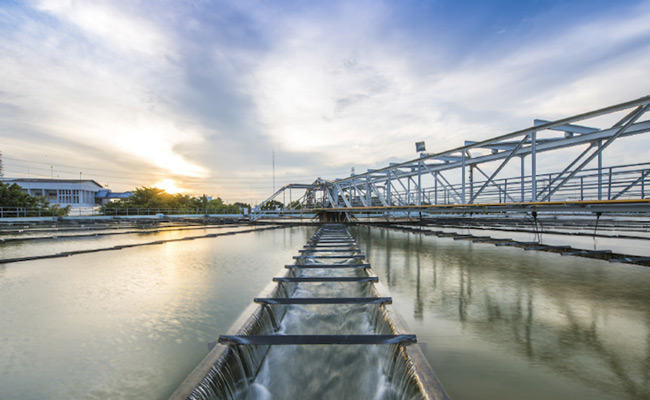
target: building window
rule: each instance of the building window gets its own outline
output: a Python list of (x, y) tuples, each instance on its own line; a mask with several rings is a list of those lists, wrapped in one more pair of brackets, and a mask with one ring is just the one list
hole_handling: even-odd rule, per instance
[(79, 202), (79, 190), (72, 190), (64, 189), (59, 191), (59, 197), (60, 195), (59, 201), (60, 203), (71, 204), (78, 204)]

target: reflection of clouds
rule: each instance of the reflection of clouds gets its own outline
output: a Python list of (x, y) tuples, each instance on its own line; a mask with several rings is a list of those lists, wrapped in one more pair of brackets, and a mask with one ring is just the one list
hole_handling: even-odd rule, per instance
[[(650, 314), (645, 310), (650, 300), (645, 288), (649, 279), (647, 272), (637, 268), (615, 269), (609, 264), (477, 246), (467, 242), (455, 242), (406, 234), (374, 230), (368, 234), (375, 248), (366, 250), (375, 270), (381, 275), (385, 272), (390, 290), (413, 298), (414, 318), (422, 320), (427, 311), (450, 321), (456, 321), (471, 334), (513, 355), (518, 354), (530, 363), (543, 365), (564, 376), (590, 387), (631, 398), (648, 398), (650, 355)], [(391, 266), (389, 270), (383, 271), (384, 263)]]

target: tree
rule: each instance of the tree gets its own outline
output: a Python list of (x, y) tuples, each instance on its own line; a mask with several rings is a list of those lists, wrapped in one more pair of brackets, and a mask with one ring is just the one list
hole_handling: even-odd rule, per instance
[(2, 183), (0, 187), (0, 206), (5, 207), (27, 207), (32, 208), (43, 207), (47, 207), (48, 203), (44, 198), (32, 196), (23, 192), (21, 187), (16, 184)]
[(0, 183), (0, 207), (11, 207), (33, 209), (30, 212), (37, 216), (42, 215), (63, 216), (68, 214), (71, 208), (70, 205), (62, 208), (58, 205), (50, 205), (48, 201), (43, 197), (32, 196), (23, 192), (21, 187), (15, 183), (11, 184), (7, 183)]
[(218, 197), (209, 201), (205, 195), (198, 197), (181, 194), (169, 194), (163, 189), (152, 187), (141, 187), (132, 191), (132, 196), (126, 199), (110, 202), (102, 207), (104, 214), (126, 214), (128, 209), (147, 209), (151, 211), (158, 212), (201, 213), (209, 214), (220, 213), (242, 213), (241, 207), (237, 204), (231, 205), (224, 203), (222, 199)]
[(288, 208), (292, 210), (298, 210), (302, 208), (300, 201), (296, 200), (294, 201), (293, 201), (289, 204)]
[(280, 202), (275, 200), (271, 200), (263, 205), (261, 208), (263, 210), (276, 210), (276, 209), (280, 210), (284, 209), (284, 204)]
[(232, 205), (236, 207), (241, 210), (242, 210), (245, 208), (246, 208), (250, 211), (252, 208), (250, 204), (241, 202), (236, 202)]

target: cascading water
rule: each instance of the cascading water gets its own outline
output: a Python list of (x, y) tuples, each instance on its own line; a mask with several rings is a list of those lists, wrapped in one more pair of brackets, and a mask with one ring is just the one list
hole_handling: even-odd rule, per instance
[[(367, 300), (380, 298), (376, 286), (368, 280), (374, 278), (365, 264), (361, 264), (362, 256), (347, 227), (340, 225), (326, 225), (317, 232), (283, 278), (279, 278), (269, 299), (255, 299), (263, 304), (257, 307), (241, 328), (237, 330), (234, 339), (242, 342), (225, 346), (219, 345), (203, 363), (213, 363), (188, 396), (182, 395), (182, 386), (172, 398), (253, 400), (258, 399), (373, 399), (378, 400), (447, 398), (427, 363), (425, 374), (431, 375), (429, 380), (422, 379), (403, 344), (375, 344), (381, 334), (392, 339), (400, 332), (387, 305)], [(334, 342), (326, 344), (301, 344), (300, 338), (316, 337), (326, 336)], [(277, 337), (298, 338), (296, 342), (286, 345), (270, 345), (264, 342)], [(344, 338), (363, 336), (371, 341), (366, 344), (345, 344)], [(313, 301), (317, 304), (277, 304), (279, 299), (291, 303), (296, 299)], [(251, 338), (259, 338), (261, 344), (251, 343)], [(192, 385), (192, 374), (185, 384)], [(336, 299), (336, 304), (322, 303)], [(197, 374), (202, 373), (199, 365)]]

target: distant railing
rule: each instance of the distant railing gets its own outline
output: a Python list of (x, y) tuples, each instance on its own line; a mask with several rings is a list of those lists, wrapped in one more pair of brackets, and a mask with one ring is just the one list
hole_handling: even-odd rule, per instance
[(67, 214), (67, 210), (59, 208), (54, 209), (50, 208), (19, 207), (0, 207), (0, 218), (16, 218), (39, 217), (54, 217), (63, 216)]
[[(587, 169), (582, 171), (569, 180), (546, 201), (554, 201), (614, 200), (621, 199), (644, 199), (650, 197), (650, 162), (640, 164), (606, 167), (602, 169), (602, 174), (596, 169)], [(494, 180), (476, 199), (474, 203), (505, 203), (524, 202), (531, 198), (532, 176), (525, 176), (523, 180), (519, 177), (514, 177)], [(431, 188), (423, 188), (423, 203), (432, 204), (458, 204), (453, 197), (453, 193), (460, 193), (463, 188), (459, 185), (452, 185), (447, 187)], [(562, 178), (558, 172), (552, 173), (542, 173), (537, 175), (537, 199), (542, 199), (548, 192), (549, 182), (555, 182)], [(475, 191), (484, 184), (485, 180), (478, 180), (469, 183), (467, 189), (471, 197)], [(408, 198), (410, 204), (414, 204), (415, 194), (399, 191), (395, 198)]]
[(92, 208), (87, 207), (79, 208), (71, 208), (67, 213), (61, 209), (54, 210), (46, 208), (14, 207), (0, 207), (0, 218), (20, 218), (49, 217), (70, 216), (74, 217), (79, 216), (154, 216), (177, 215), (244, 215), (241, 210), (237, 209), (201, 208), (102, 208), (98, 207)]
[(134, 216), (169, 215), (237, 215), (241, 215), (243, 214), (241, 210), (237, 209), (203, 208), (104, 208), (102, 213), (102, 209), (98, 214), (109, 216)]

